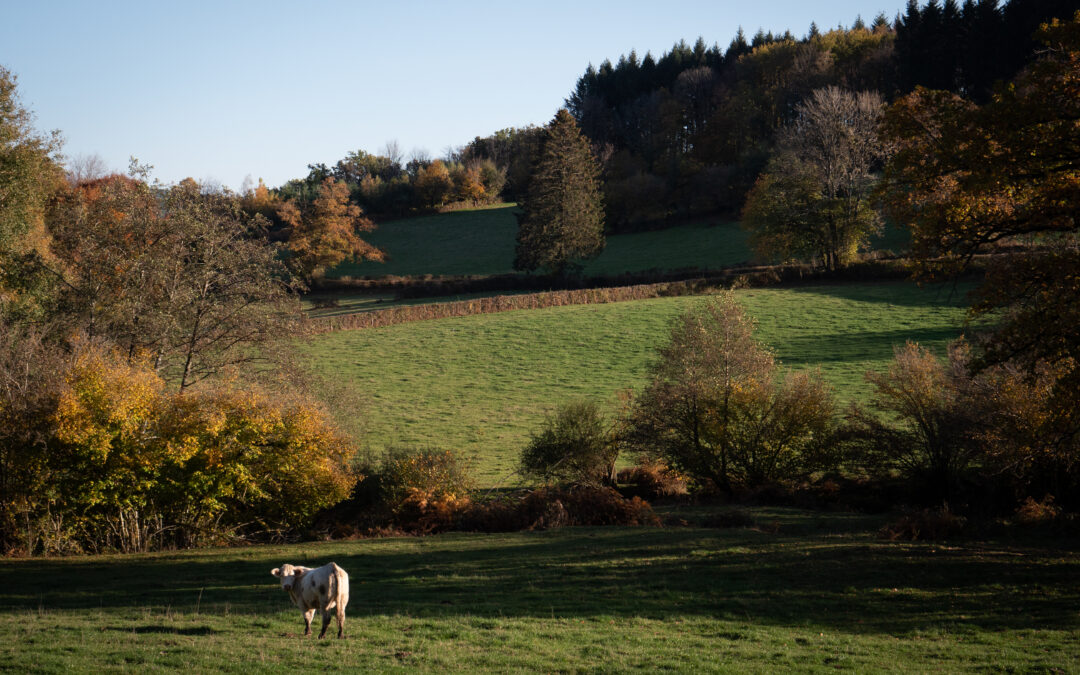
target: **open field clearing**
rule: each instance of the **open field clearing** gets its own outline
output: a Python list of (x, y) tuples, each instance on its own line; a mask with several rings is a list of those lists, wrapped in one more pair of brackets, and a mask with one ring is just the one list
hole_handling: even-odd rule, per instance
[[(391, 259), (384, 263), (368, 262), (343, 264), (330, 273), (329, 277), (436, 275), (483, 275), (512, 273), (517, 225), (514, 204), (495, 208), (454, 212), (386, 222), (373, 232), (365, 234), (365, 239), (388, 253)], [(751, 256), (746, 244), (746, 236), (737, 223), (727, 222), (713, 225), (686, 225), (659, 231), (610, 236), (603, 255), (586, 265), (585, 275), (603, 275), (659, 269), (703, 268), (714, 269), (748, 261)]]
[[(389, 253), (390, 259), (384, 263), (368, 262), (342, 264), (328, 274), (332, 279), (344, 276), (487, 275), (512, 273), (517, 227), (516, 206), (511, 204), (482, 209), (458, 211), (386, 222), (363, 238)], [(747, 243), (747, 234), (736, 221), (712, 221), (682, 225), (665, 229), (607, 236), (605, 252), (584, 267), (585, 276), (616, 275), (650, 270), (715, 269), (750, 262), (753, 257)], [(906, 230), (890, 226), (871, 242), (872, 248), (900, 252), (908, 247), (910, 236)]]
[[(351, 417), (368, 430), (367, 445), (375, 449), (391, 445), (437, 446), (459, 452), (473, 463), (474, 476), (482, 486), (510, 483), (520, 449), (554, 405), (575, 398), (594, 399), (614, 410), (618, 390), (642, 385), (656, 347), (667, 338), (669, 321), (702, 297), (681, 297), (600, 305), (573, 306), (421, 322), (368, 330), (345, 331), (314, 337), (306, 347), (316, 368), (369, 398), (369, 406)], [(818, 366), (844, 402), (863, 396), (869, 391), (862, 377), (866, 369), (884, 369), (892, 358), (893, 346), (912, 339), (943, 352), (946, 344), (960, 334), (964, 318), (963, 294), (969, 287), (921, 289), (907, 282), (850, 285), (827, 285), (743, 290), (738, 295), (759, 323), (759, 337), (774, 349), (783, 364), (798, 368)]]
[[(578, 528), (498, 535), (456, 534), (414, 539), (388, 539), (195, 551), (167, 554), (0, 561), (0, 572), (8, 581), (0, 592), (0, 669), (22, 672), (118, 672), (172, 670), (243, 672), (311, 671), (319, 669), (570, 672), (588, 670), (763, 672), (989, 672), (1070, 672), (1080, 667), (1080, 555), (1030, 542), (887, 543), (873, 535), (881, 518), (764, 508), (752, 514), (770, 530), (685, 528)], [(315, 565), (333, 560), (350, 572), (351, 594), (344, 641), (303, 638), (301, 617), (268, 570), (285, 562)]]

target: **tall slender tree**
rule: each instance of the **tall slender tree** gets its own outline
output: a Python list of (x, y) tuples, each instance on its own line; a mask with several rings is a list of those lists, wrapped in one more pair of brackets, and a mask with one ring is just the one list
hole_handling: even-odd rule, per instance
[(17, 92), (17, 77), (0, 65), (0, 318), (35, 313), (50, 281), (38, 264), (41, 258), (48, 258), (48, 237), (44, 224), (44, 212), (49, 196), (63, 180), (63, 173), (59, 165), (60, 137), (55, 133), (50, 136), (39, 135), (34, 129), (32, 113), (22, 105)]
[(561, 109), (546, 128), (542, 147), (520, 216), (514, 268), (527, 271), (543, 269), (562, 275), (581, 268), (581, 261), (597, 256), (604, 248), (604, 214), (599, 177), (599, 168), (587, 141), (582, 135), (574, 119), (566, 109)]

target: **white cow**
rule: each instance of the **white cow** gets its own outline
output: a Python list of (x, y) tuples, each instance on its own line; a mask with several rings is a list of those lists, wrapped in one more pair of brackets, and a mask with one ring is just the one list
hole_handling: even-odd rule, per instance
[(349, 582), (347, 573), (339, 566), (332, 562), (321, 567), (314, 569), (286, 564), (271, 571), (272, 575), (281, 579), (282, 588), (288, 592), (293, 602), (303, 613), (305, 624), (305, 635), (311, 635), (311, 624), (314, 613), (318, 610), (322, 619), (322, 626), (319, 639), (324, 637), (331, 619), (330, 610), (335, 610), (338, 627), (338, 638), (344, 638), (345, 609), (349, 599)]

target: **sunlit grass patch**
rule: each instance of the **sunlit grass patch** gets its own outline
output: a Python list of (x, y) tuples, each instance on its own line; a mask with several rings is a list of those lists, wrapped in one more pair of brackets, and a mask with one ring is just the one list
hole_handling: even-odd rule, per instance
[[(406, 444), (443, 447), (463, 454), (473, 462), (476, 477), (482, 485), (502, 485), (511, 480), (519, 453), (530, 434), (556, 404), (575, 398), (590, 398), (613, 410), (619, 389), (642, 386), (656, 348), (667, 338), (669, 321), (703, 297), (681, 297), (597, 305), (560, 307), (412, 323), (384, 328), (338, 332), (313, 338), (306, 347), (319, 370), (369, 397), (370, 406), (355, 413), (366, 421), (370, 447)], [(775, 351), (782, 364), (796, 368), (819, 367), (843, 403), (866, 395), (869, 389), (862, 376), (867, 369), (884, 369), (892, 358), (894, 346), (912, 339), (943, 353), (946, 344), (962, 332), (964, 320), (963, 294), (969, 287), (921, 289), (905, 281), (856, 285), (822, 285), (788, 288), (747, 289), (737, 295), (758, 322), (758, 336)]]
[[(754, 510), (754, 519), (780, 522), (779, 530), (680, 528), (569, 528), (555, 531), (493, 535), (458, 533), (433, 537), (311, 543), (145, 555), (0, 561), (0, 574), (13, 582), (0, 587), (0, 668), (22, 672), (169, 670), (260, 672), (331, 669), (490, 672), (608, 670), (739, 672), (864, 672), (1071, 671), (1080, 645), (1080, 557), (1052, 541), (964, 541), (894, 544), (874, 536), (882, 517), (775, 509)], [(319, 564), (333, 560), (350, 572), (351, 590), (345, 640), (303, 638), (302, 619), (268, 571), (284, 562)]]

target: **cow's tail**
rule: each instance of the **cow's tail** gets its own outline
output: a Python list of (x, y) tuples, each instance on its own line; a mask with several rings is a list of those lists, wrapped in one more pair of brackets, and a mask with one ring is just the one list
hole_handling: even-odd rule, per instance
[(331, 584), (333, 596), (338, 604), (343, 610), (349, 599), (349, 579), (346, 571), (334, 563), (330, 563), (333, 565), (333, 572)]

